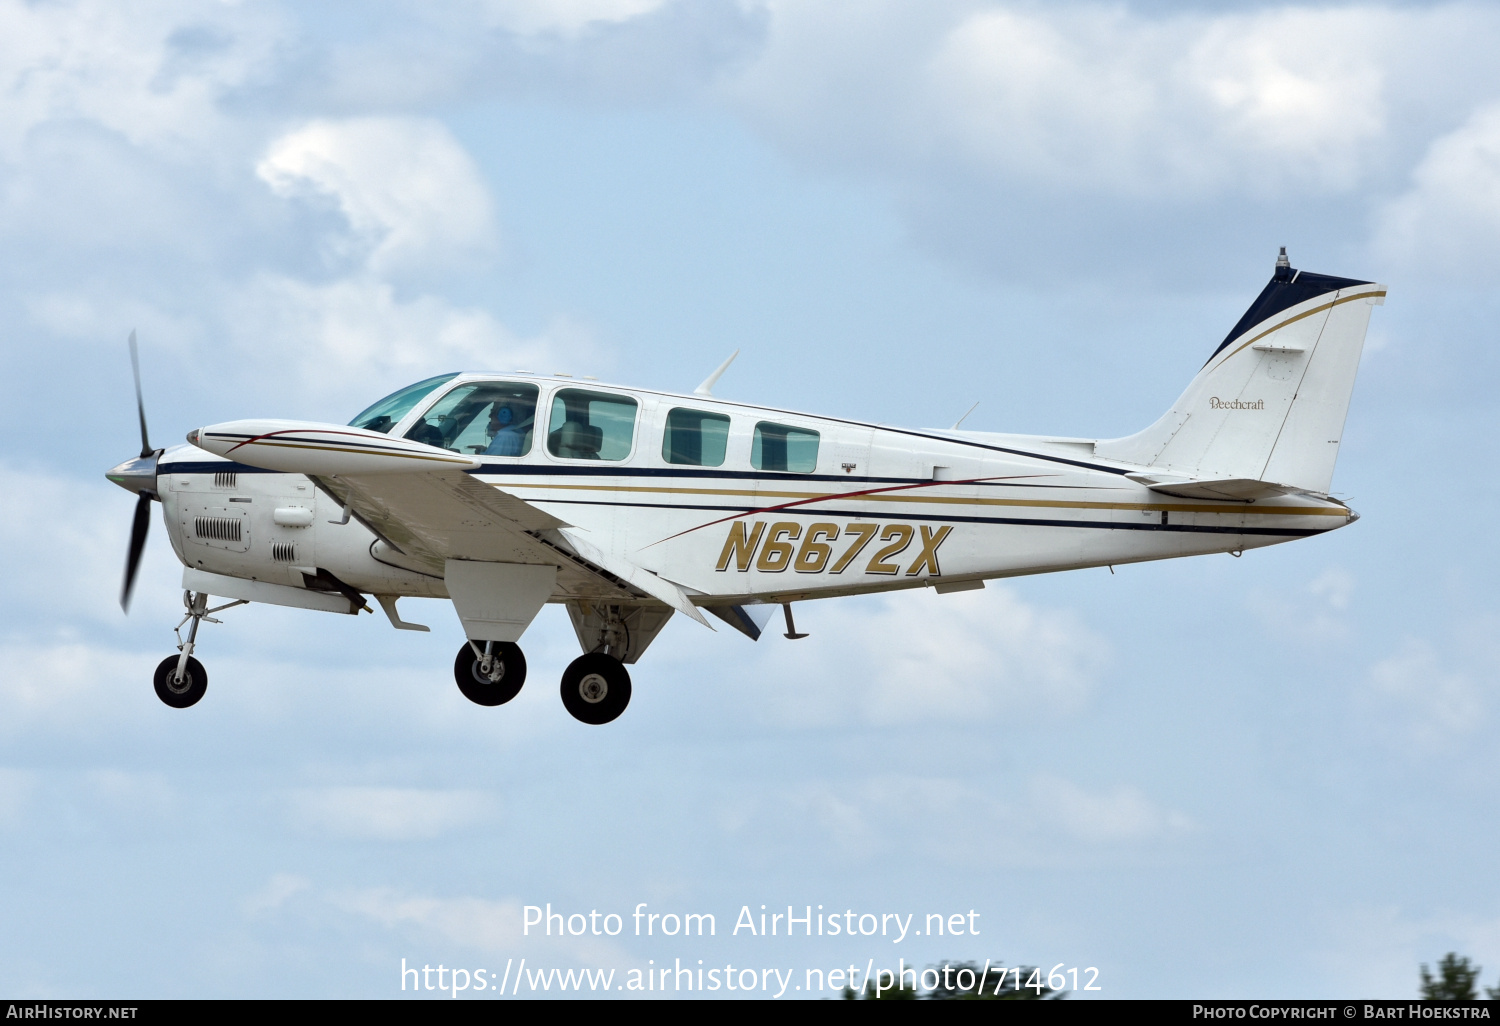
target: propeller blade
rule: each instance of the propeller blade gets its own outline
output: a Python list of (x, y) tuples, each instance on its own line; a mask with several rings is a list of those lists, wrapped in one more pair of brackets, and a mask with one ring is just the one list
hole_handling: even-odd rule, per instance
[(150, 507), (153, 500), (149, 494), (141, 493), (136, 506), (121, 596), (122, 611), (128, 611), (137, 572), (148, 534), (150, 519)]
[[(135, 329), (129, 335), (129, 348), (132, 365), (142, 440), (141, 458), (149, 457), (154, 451), (149, 442), (143, 401), (136, 335)], [(139, 523), (139, 513), (137, 518)]]

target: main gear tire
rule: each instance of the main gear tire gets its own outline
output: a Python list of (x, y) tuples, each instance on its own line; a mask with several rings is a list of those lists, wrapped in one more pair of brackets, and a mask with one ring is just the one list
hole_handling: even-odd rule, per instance
[[(525, 658), (519, 645), (509, 642), (493, 642), (491, 653), (492, 662), (489, 674), (483, 671), (481, 658), (475, 654), (472, 646), (467, 642), (459, 651), (455, 661), (454, 672), (455, 680), (461, 692), (471, 701), (482, 706), (498, 706), (507, 703), (518, 695), (526, 679), (527, 669)], [(483, 652), (484, 642), (474, 642)]]
[(593, 725), (600, 725), (611, 722), (622, 714), (629, 703), (631, 695), (631, 683), (629, 673), (620, 661), (603, 653), (588, 653), (573, 661), (564, 672), (561, 684), (561, 698), (566, 709), (578, 721)]

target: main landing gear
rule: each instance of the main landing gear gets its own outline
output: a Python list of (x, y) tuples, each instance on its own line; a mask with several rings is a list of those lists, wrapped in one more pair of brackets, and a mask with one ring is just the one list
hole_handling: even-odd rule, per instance
[(527, 669), (525, 658), (519, 646), (510, 642), (481, 642), (469, 641), (457, 653), (454, 669), (455, 679), (463, 695), (480, 706), (497, 706), (507, 703), (519, 693), (526, 679)]
[[(563, 705), (573, 717), (584, 723), (598, 725), (613, 721), (623, 713), (631, 698), (631, 683), (628, 671), (618, 659), (601, 651), (583, 655), (573, 661), (564, 672), (560, 688)], [(527, 669), (523, 653), (516, 643), (468, 641), (457, 653), (454, 669), (456, 683), (465, 697), (479, 705), (496, 706), (507, 703), (519, 693), (525, 681)]]
[[(211, 608), (207, 608), (208, 594), (185, 591), (183, 597), (187, 613), (175, 629), (178, 639), (179, 654), (165, 659), (158, 665), (153, 676), (153, 683), (157, 696), (167, 705), (174, 708), (187, 708), (197, 703), (206, 693), (207, 675), (203, 665), (193, 656), (198, 628), (201, 622), (222, 623), (209, 615), (245, 603), (244, 599)], [(186, 640), (182, 640), (181, 627), (191, 622)]]
[(561, 698), (566, 709), (575, 719), (588, 724), (599, 725), (611, 722), (623, 713), (631, 698), (631, 681), (625, 666), (614, 657), (601, 652), (585, 653), (573, 661), (564, 672), (561, 683)]

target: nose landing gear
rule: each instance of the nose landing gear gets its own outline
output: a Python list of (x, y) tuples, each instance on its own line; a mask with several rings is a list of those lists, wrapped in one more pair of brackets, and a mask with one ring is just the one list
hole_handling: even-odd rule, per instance
[[(198, 628), (201, 622), (222, 623), (209, 614), (247, 603), (243, 599), (209, 609), (207, 594), (185, 591), (183, 597), (187, 613), (175, 629), (178, 639), (179, 655), (168, 657), (159, 664), (153, 676), (154, 690), (163, 703), (174, 708), (187, 708), (197, 703), (206, 692), (207, 674), (201, 663), (193, 656)], [(191, 622), (187, 639), (182, 640), (181, 627)]]

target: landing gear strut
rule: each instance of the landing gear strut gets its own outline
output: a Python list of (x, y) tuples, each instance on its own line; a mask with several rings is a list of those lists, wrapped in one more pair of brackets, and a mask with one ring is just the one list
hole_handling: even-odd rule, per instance
[(522, 650), (516, 643), (487, 641), (483, 642), (469, 641), (457, 653), (454, 670), (456, 683), (464, 696), (477, 704), (488, 706), (502, 705), (514, 698), (521, 690), (526, 678), (527, 668)]
[(611, 722), (624, 712), (631, 698), (631, 684), (628, 671), (618, 659), (601, 652), (586, 653), (574, 660), (564, 672), (561, 684), (561, 698), (566, 709), (575, 718), (584, 723), (598, 725)]
[[(168, 657), (159, 664), (153, 676), (154, 690), (163, 703), (174, 708), (187, 708), (198, 702), (206, 692), (207, 676), (203, 665), (193, 656), (198, 628), (201, 622), (218, 623), (210, 614), (247, 603), (243, 600), (234, 601), (211, 609), (207, 607), (208, 594), (185, 591), (183, 597), (187, 613), (175, 630), (179, 640), (179, 655)], [(186, 640), (182, 640), (181, 627), (190, 622), (189, 633)]]

